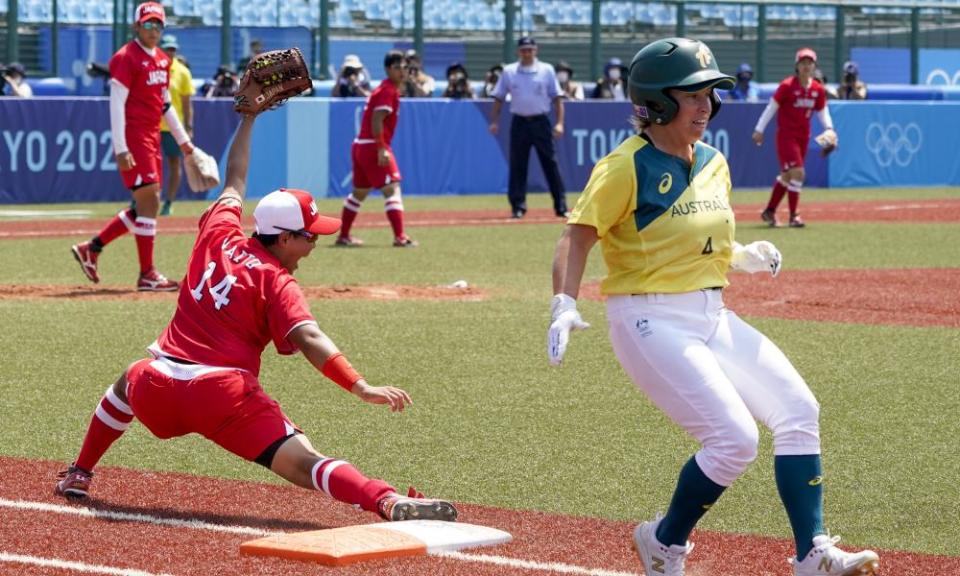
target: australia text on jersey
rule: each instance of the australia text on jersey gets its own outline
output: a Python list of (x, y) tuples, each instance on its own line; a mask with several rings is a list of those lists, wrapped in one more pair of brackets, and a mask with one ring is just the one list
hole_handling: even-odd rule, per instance
[(701, 212), (710, 212), (725, 211), (730, 209), (729, 204), (719, 198), (715, 198), (711, 200), (698, 200), (682, 203), (677, 203), (672, 206), (671, 218), (680, 216), (684, 216)]

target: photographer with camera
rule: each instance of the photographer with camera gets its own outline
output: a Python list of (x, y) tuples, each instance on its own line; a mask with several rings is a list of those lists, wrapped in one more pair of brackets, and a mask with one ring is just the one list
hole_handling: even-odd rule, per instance
[(424, 71), (421, 59), (414, 49), (410, 49), (405, 54), (405, 61), (408, 73), (407, 79), (401, 89), (401, 97), (432, 97), (435, 87), (435, 79)]
[(360, 97), (367, 98), (372, 92), (369, 74), (358, 56), (352, 54), (345, 56), (335, 85), (330, 96), (343, 98)]
[(503, 71), (503, 64), (498, 64), (493, 65), (486, 73), (483, 86), (480, 91), (479, 98), (493, 98), (493, 93)]
[(837, 88), (837, 95), (839, 99), (852, 100), (865, 100), (867, 97), (867, 89), (866, 84), (859, 79), (859, 72), (858, 65), (853, 61), (847, 61), (843, 67), (843, 77), (842, 81)]
[(222, 97), (233, 97), (239, 85), (239, 78), (230, 65), (221, 65), (217, 70), (213, 78), (206, 81), (201, 90), (205, 98)]
[(470, 85), (468, 74), (464, 66), (459, 62), (454, 62), (446, 69), (447, 85), (442, 97), (454, 99), (473, 99), (475, 96)]
[(0, 66), (0, 75), (3, 81), (0, 87), (0, 95), (13, 97), (28, 98), (33, 96), (32, 88), (26, 81), (26, 74), (25, 69), (21, 63), (13, 62), (6, 66)]

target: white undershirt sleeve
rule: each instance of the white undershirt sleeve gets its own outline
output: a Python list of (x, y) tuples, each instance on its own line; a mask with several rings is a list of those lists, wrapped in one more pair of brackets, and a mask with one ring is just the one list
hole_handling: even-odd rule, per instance
[(115, 79), (110, 79), (110, 110), (111, 130), (114, 152), (118, 155), (122, 153), (128, 152), (127, 142), (125, 136), (125, 104), (129, 94), (129, 89), (121, 83)]
[(757, 132), (763, 133), (766, 127), (779, 108), (777, 100), (771, 99), (763, 112), (756, 125), (755, 130)]
[(829, 110), (828, 106), (823, 106), (825, 107), (817, 112), (818, 118), (825, 129), (832, 130), (834, 129), (831, 116)]
[(168, 90), (164, 89), (163, 93), (164, 97), (165, 108), (164, 117), (170, 130), (171, 135), (174, 137), (178, 145), (182, 145), (190, 142), (189, 136), (184, 129), (175, 109), (171, 102), (171, 98)]

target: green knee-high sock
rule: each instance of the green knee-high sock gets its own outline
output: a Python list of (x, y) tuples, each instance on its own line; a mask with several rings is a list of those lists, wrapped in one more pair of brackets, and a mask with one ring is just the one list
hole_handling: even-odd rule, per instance
[(775, 456), (775, 476), (778, 490), (791, 524), (794, 535), (798, 559), (803, 560), (811, 549), (813, 536), (825, 533), (823, 522), (823, 481), (820, 455)]
[(689, 536), (698, 521), (720, 497), (725, 487), (715, 483), (706, 476), (692, 456), (681, 470), (676, 488), (666, 515), (658, 527), (656, 535), (658, 540), (665, 545), (686, 545)]

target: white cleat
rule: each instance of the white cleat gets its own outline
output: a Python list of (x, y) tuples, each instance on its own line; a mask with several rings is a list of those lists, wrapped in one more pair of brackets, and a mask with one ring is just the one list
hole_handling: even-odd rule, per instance
[(659, 517), (655, 520), (642, 523), (635, 528), (633, 535), (634, 547), (643, 565), (646, 576), (684, 576), (684, 567), (686, 558), (694, 548), (693, 544), (688, 542), (686, 546), (673, 545), (667, 546), (659, 542), (656, 536), (656, 531), (662, 519)]
[(876, 576), (879, 564), (879, 557), (875, 552), (868, 550), (855, 553), (846, 552), (836, 547), (836, 543), (840, 540), (839, 536), (818, 535), (813, 538), (814, 547), (802, 561), (790, 560), (794, 567), (794, 576)]

